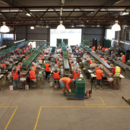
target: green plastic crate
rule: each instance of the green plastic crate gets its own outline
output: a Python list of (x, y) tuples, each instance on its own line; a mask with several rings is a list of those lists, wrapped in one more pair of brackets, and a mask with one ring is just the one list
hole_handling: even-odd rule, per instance
[(85, 94), (85, 79), (80, 77), (81, 78), (76, 78), (76, 95), (81, 95)]

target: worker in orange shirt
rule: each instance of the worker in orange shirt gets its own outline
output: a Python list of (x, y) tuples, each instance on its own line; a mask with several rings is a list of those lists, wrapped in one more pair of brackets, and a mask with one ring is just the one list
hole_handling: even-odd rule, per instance
[(93, 63), (92, 62), (92, 58), (90, 61), (89, 59), (89, 64)]
[(56, 68), (53, 72), (54, 82), (56, 85), (56, 80), (59, 80), (60, 78), (60, 73), (59, 70), (58, 72)]
[(72, 78), (73, 84), (73, 88), (75, 85), (76, 77), (77, 79), (80, 75), (80, 73), (77, 68), (74, 72), (73, 70), (73, 80)]
[(40, 60), (43, 60), (44, 56), (43, 54), (40, 58)]
[(98, 67), (100, 68), (96, 70), (95, 75), (96, 75), (95, 88), (93, 89), (96, 89), (97, 81), (100, 81), (100, 87), (101, 85), (100, 89), (102, 89), (102, 83), (103, 71), (102, 72), (101, 67)]
[(45, 65), (46, 78), (47, 81), (48, 77), (50, 74), (51, 68), (50, 70), (50, 65), (49, 60)]
[(12, 72), (13, 79), (14, 85), (14, 90), (16, 90), (16, 85), (18, 88), (19, 89), (20, 89), (19, 82), (19, 76), (20, 72), (16, 69), (16, 66), (14, 66)]
[(93, 46), (92, 49), (92, 51), (95, 51), (95, 46)]
[(105, 47), (103, 47), (102, 49), (103, 53), (105, 51)]
[(122, 52), (121, 55), (121, 60), (123, 63), (127, 60), (125, 60), (125, 56)]
[(58, 54), (58, 58), (61, 58), (61, 56), (62, 55)]
[(4, 70), (6, 70), (6, 65), (3, 61), (1, 65), (3, 66)]
[(70, 62), (70, 63), (71, 67), (74, 63), (74, 61)]
[(58, 62), (58, 67), (62, 66), (61, 65), (61, 62)]
[(63, 94), (65, 95), (66, 94), (65, 91), (65, 85), (67, 89), (70, 93), (71, 92), (70, 85), (71, 82), (73, 82), (70, 78), (66, 77), (64, 77), (60, 79), (59, 82), (61, 86), (62, 88), (63, 86)]
[(20, 62), (16, 68), (21, 72), (22, 71), (21, 67), (21, 63)]
[(27, 59), (25, 60), (28, 60), (29, 56), (24, 57)]
[(36, 82), (36, 75), (34, 70), (31, 66), (29, 73), (29, 77), (31, 81), (32, 79), (32, 81)]
[(35, 63), (32, 63), (32, 66), (31, 66), (34, 70), (35, 72), (37, 67)]

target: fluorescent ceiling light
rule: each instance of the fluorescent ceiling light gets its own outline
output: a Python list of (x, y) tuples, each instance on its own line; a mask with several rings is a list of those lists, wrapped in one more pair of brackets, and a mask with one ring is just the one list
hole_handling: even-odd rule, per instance
[(31, 26), (30, 29), (34, 29), (34, 26)]
[(97, 26), (98, 27), (100, 27), (99, 23)]
[(121, 15), (129, 15), (129, 12), (122, 12)]
[(120, 24), (119, 26), (118, 21), (115, 21), (115, 23), (112, 27), (112, 30), (115, 31), (120, 31), (121, 29)]
[(28, 13), (26, 13), (27, 16), (32, 16)]
[(57, 30), (60, 31), (64, 31), (65, 30), (65, 26), (61, 23), (63, 23), (63, 21), (60, 21), (60, 23), (57, 27)]
[(3, 26), (1, 26), (0, 31), (1, 32), (6, 33), (10, 31), (8, 25), (7, 27), (5, 22), (3, 22)]
[(47, 25), (46, 24), (46, 28), (49, 28), (51, 26)]
[(75, 27), (73, 23), (70, 27), (74, 28)]

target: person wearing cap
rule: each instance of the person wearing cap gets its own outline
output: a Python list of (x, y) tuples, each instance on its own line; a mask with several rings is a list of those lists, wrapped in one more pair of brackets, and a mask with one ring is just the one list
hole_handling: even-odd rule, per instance
[[(53, 74), (54, 80), (58, 80), (60, 79), (60, 73), (61, 72), (57, 71), (56, 67), (55, 70), (54, 69)], [(56, 81), (55, 82), (56, 85)]]
[(73, 59), (72, 62), (70, 62), (71, 67), (74, 63)]
[(114, 82), (113, 80), (114, 84), (114, 89), (119, 89), (120, 75), (122, 72), (121, 68), (118, 66), (116, 66), (113, 71)]
[(60, 79), (59, 82), (61, 86), (62, 88), (63, 86), (63, 94), (65, 95), (66, 94), (65, 91), (65, 86), (69, 92), (71, 92), (70, 85), (71, 82), (73, 82), (70, 78), (66, 77), (64, 77)]
[(123, 63), (127, 60), (125, 60), (125, 56), (122, 52), (121, 55), (121, 60)]
[(51, 70), (50, 67), (49, 60), (45, 65), (46, 78), (46, 80), (47, 80)]
[(73, 79), (72, 77), (73, 84), (73, 88), (74, 86), (74, 85), (77, 77), (78, 78), (80, 75), (80, 73), (77, 68), (74, 72), (73, 70)]
[(16, 66), (14, 66), (12, 70), (12, 73), (14, 85), (14, 90), (16, 90), (16, 85), (18, 88), (19, 89), (20, 89), (19, 82), (19, 76), (20, 74), (19, 70), (16, 69)]
[(100, 89), (102, 89), (102, 83), (103, 71), (102, 72), (101, 67), (98, 67), (100, 68), (96, 70), (95, 75), (96, 75), (95, 88), (93, 89), (96, 89), (97, 81), (100, 81), (100, 87), (101, 85)]
[(29, 78), (32, 80), (36, 80), (36, 76), (34, 68), (31, 67), (29, 73)]
[(36, 68), (37, 68), (35, 64), (33, 64), (32, 67), (36, 72)]

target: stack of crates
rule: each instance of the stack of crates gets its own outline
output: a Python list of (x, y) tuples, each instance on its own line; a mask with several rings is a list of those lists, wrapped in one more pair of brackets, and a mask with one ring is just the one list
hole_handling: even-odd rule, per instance
[(85, 79), (81, 77), (80, 78), (76, 78), (76, 98), (85, 98)]

